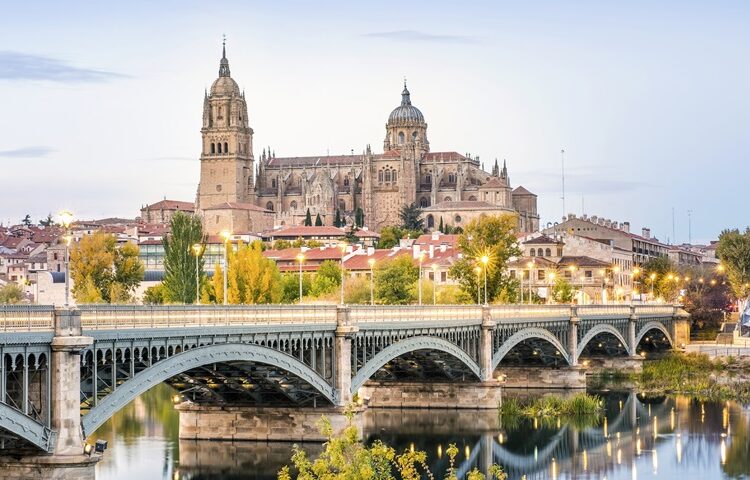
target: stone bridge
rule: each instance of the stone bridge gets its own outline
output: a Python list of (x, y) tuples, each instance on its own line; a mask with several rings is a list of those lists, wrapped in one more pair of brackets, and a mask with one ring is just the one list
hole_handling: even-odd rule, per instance
[(366, 382), (448, 383), (469, 388), (472, 383), (498, 385), (492, 378), (507, 365), (550, 367), (577, 366), (579, 358), (587, 355), (632, 356), (644, 349), (685, 345), (689, 337), (687, 317), (679, 307), (664, 305), (622, 305), (552, 306), (520, 305), (488, 306), (168, 306), (90, 305), (65, 310), (42, 306), (0, 306), (0, 450), (7, 452), (45, 452), (60, 455), (80, 455), (84, 439), (122, 407), (158, 383), (167, 382), (180, 392), (177, 399), (200, 405), (281, 406), (293, 407), (342, 406), (350, 403)]

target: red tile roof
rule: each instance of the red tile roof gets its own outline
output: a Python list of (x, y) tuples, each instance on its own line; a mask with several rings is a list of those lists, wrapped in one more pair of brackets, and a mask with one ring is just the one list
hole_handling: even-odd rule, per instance
[(433, 234), (423, 234), (418, 237), (414, 242), (415, 245), (425, 246), (434, 245), (434, 246), (447, 245), (453, 246), (457, 245), (458, 240), (460, 235), (456, 234), (444, 234), (440, 233), (442, 234), (437, 235), (437, 239), (433, 239)]
[(371, 255), (363, 254), (353, 255), (347, 259), (346, 259), (344, 263), (346, 270), (357, 271), (366, 270), (370, 270), (369, 259), (375, 259), (375, 266), (383, 262), (405, 255), (411, 255), (411, 251), (407, 249), (391, 250), (393, 249), (375, 249)]
[[(305, 262), (312, 262), (328, 260), (335, 260), (340, 261), (342, 254), (341, 249), (333, 247), (310, 248), (302, 252), (305, 258)], [(264, 250), (263, 255), (267, 258), (273, 259), (278, 262), (282, 262), (297, 261), (297, 255), (301, 253), (301, 248), (288, 248), (279, 250)]]
[(191, 202), (165, 199), (150, 205), (147, 205), (145, 208), (149, 210), (179, 210), (193, 212), (195, 209), (195, 204)]
[(537, 196), (525, 188), (522, 186), (520, 186), (515, 189), (512, 192), (513, 195), (530, 195)]
[(341, 237), (345, 236), (345, 232), (341, 228), (330, 226), (293, 226), (287, 228), (266, 232), (263, 236), (278, 238), (290, 238), (309, 237), (314, 236), (318, 237), (322, 236), (333, 237)]
[(248, 203), (230, 202), (225, 202), (212, 206), (204, 208), (203, 210), (249, 210), (258, 211), (266, 213), (272, 213), (271, 211), (253, 204)]

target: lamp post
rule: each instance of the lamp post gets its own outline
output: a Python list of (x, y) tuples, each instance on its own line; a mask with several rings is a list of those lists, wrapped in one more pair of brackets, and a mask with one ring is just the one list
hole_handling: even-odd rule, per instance
[(481, 305), (481, 290), (480, 281), (481, 267), (477, 266), (474, 270), (477, 275), (477, 305)]
[(437, 282), (437, 278), (436, 273), (438, 268), (437, 264), (433, 263), (431, 267), (433, 272), (433, 305), (436, 305), (436, 298)]
[(654, 283), (657, 276), (656, 273), (652, 273), (649, 278), (650, 278), (651, 284), (651, 296), (652, 302), (654, 299)]
[(554, 272), (550, 272), (549, 276), (549, 282), (550, 286), (548, 290), (547, 295), (546, 303), (549, 304), (551, 296), (552, 296), (552, 292), (554, 285), (555, 278), (555, 274)]
[(529, 294), (528, 303), (531, 304), (532, 302), (532, 289), (533, 269), (534, 265), (535, 265), (533, 261), (528, 261), (527, 266), (529, 273)]
[(484, 269), (484, 304), (486, 305), (488, 304), (487, 293), (487, 269), (489, 261), (489, 257), (486, 255), (481, 256), (481, 261), (484, 266), (483, 271)]
[(69, 255), (71, 239), (70, 228), (73, 221), (73, 213), (67, 210), (65, 210), (59, 213), (60, 222), (66, 230), (65, 241), (66, 248), (65, 249), (65, 301), (64, 305), (67, 309), (69, 305), (70, 287), (70, 253)]
[(196, 304), (200, 305), (200, 287), (199, 264), (199, 258), (201, 254), (202, 246), (199, 242), (192, 245), (192, 250), (195, 257), (196, 285)]
[(302, 253), (299, 253), (296, 257), (299, 263), (299, 303), (301, 304), (302, 303), (303, 293), (303, 273), (302, 268), (305, 257)]
[(421, 307), (422, 304), (422, 272), (423, 272), (422, 268), (425, 255), (424, 252), (420, 252), (418, 262), (419, 260), (419, 266), (418, 289), (418, 302)]
[(370, 267), (370, 306), (374, 305), (374, 269), (375, 259), (371, 257), (368, 261), (368, 263)]
[(341, 281), (340, 304), (344, 306), (344, 294), (345, 272), (345, 268), (344, 261), (345, 253), (347, 248), (347, 244), (343, 241), (339, 246), (342, 252), (341, 261)]
[(227, 306), (228, 300), (227, 290), (228, 286), (228, 262), (227, 255), (228, 243), (231, 237), (231, 232), (225, 230), (220, 233), (224, 240), (223, 257), (223, 304)]

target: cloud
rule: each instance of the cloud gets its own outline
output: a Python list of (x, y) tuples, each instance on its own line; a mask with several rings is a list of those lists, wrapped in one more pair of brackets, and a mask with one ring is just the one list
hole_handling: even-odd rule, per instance
[(126, 75), (107, 71), (76, 67), (54, 58), (11, 51), (0, 51), (0, 80), (16, 80), (49, 81), (63, 83), (99, 83), (129, 77)]
[(474, 37), (462, 35), (434, 34), (412, 30), (396, 30), (398, 31), (376, 32), (364, 34), (363, 36), (367, 37), (383, 39), (406, 42), (423, 42), (446, 43), (478, 43), (478, 40)]
[(46, 156), (56, 150), (46, 146), (30, 146), (21, 148), (9, 150), (0, 150), (0, 157), (11, 158), (33, 158)]

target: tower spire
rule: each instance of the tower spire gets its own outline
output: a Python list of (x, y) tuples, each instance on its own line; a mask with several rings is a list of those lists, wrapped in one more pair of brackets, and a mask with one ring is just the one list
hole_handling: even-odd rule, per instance
[(226, 57), (226, 35), (224, 35), (222, 45), (222, 57), (220, 61), (219, 76), (222, 77), (230, 77), (230, 72), (228, 60)]
[(407, 87), (406, 78), (405, 76), (404, 78), (404, 88), (402, 92), (402, 100), (401, 105), (404, 106), (411, 105), (410, 97), (410, 93)]

